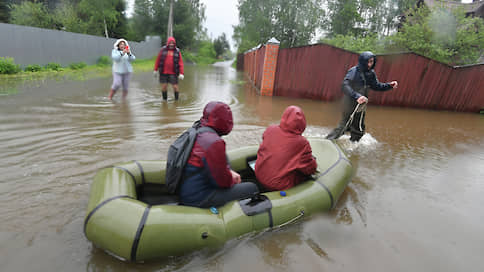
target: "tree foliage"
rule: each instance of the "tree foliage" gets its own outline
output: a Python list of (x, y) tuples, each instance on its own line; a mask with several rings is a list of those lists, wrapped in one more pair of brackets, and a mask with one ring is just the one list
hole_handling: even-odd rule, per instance
[[(132, 35), (139, 40), (143, 39), (148, 35), (158, 35), (167, 39), (167, 25), (168, 21), (170, 0), (136, 0), (133, 18), (132, 31)], [(174, 2), (173, 17), (173, 34), (177, 41), (178, 47), (190, 47), (194, 45), (198, 34), (203, 31), (202, 26), (205, 16), (205, 7), (200, 0), (178, 0)]]
[(10, 11), (9, 6), (9, 1), (7, 0), (4, 0), (0, 1), (0, 23), (8, 23), (9, 19), (9, 15)]
[(155, 28), (154, 19), (154, 14), (152, 2), (151, 0), (135, 0), (134, 4), (134, 12), (133, 16), (131, 20), (130, 31), (131, 31), (129, 36), (131, 40), (143, 40), (145, 36), (149, 35), (154, 34), (154, 26)]
[(106, 29), (109, 37), (116, 38), (124, 37), (127, 32), (127, 20), (125, 16), (125, 0), (55, 0), (24, 1), (20, 3), (19, 0), (10, 0), (12, 2), (9, 22), (15, 24), (46, 28), (63, 30), (94, 35), (104, 36)]
[(389, 38), (392, 48), (408, 50), (439, 61), (455, 65), (475, 63), (480, 56), (484, 53), (484, 21), (480, 18), (466, 17), (463, 10), (455, 9), (450, 11), (441, 7), (436, 7), (432, 9), (421, 8), (412, 12), (412, 16), (408, 18), (399, 32)]
[(108, 36), (117, 38), (121, 36), (115, 35), (116, 32), (122, 35), (126, 34), (126, 30), (120, 30), (119, 25), (124, 23), (126, 26), (125, 19), (123, 22), (125, 5), (123, 0), (105, 0), (101, 1), (97, 0), (81, 0), (78, 5), (78, 11), (80, 19), (87, 24), (86, 25), (85, 33), (93, 35), (103, 36), (107, 29)]
[(323, 26), (329, 37), (333, 37), (337, 35), (352, 35), (356, 37), (364, 36), (371, 33), (375, 33), (381, 36), (387, 35), (396, 30), (399, 22), (398, 18), (417, 1), (411, 0), (348, 0), (344, 1), (334, 0), (326, 0), (326, 4), (328, 8), (328, 13), (324, 21)]
[(407, 12), (406, 21), (401, 26), (398, 32), (388, 36), (383, 36), (376, 33), (369, 32), (364, 35), (359, 35), (354, 32), (350, 32), (345, 35), (337, 34), (331, 38), (323, 39), (320, 41), (355, 52), (360, 52), (370, 50), (376, 53), (383, 53), (409, 51), (422, 55), (441, 62), (453, 65), (459, 65), (476, 63), (479, 58), (484, 52), (484, 21), (480, 18), (466, 17), (463, 10), (455, 9), (451, 11), (440, 6), (430, 9), (424, 6), (417, 9), (412, 9)]
[(334, 46), (339, 48), (343, 48), (352, 52), (361, 53), (365, 51), (371, 50), (375, 54), (386, 53), (385, 42), (387, 40), (380, 38), (374, 34), (370, 34), (363, 37), (357, 37), (350, 35), (341, 35), (339, 34), (334, 37), (330, 39), (321, 39), (320, 42), (326, 43)]
[(239, 12), (239, 24), (234, 27), (234, 33), (233, 37), (238, 45), (238, 51), (242, 52), (259, 44), (264, 43), (273, 37), (280, 41), (282, 47), (292, 47), (309, 43), (316, 33), (317, 30), (321, 24), (324, 13), (322, 6), (324, 0), (268, 0), (264, 1), (254, 0), (239, 0), (238, 4)]
[(230, 46), (225, 33), (222, 33), (221, 35), (214, 40), (213, 44), (215, 52), (217, 57), (222, 56), (226, 51), (230, 50)]
[(10, 22), (14, 24), (30, 26), (42, 28), (55, 28), (55, 23), (53, 18), (50, 14), (46, 7), (40, 2), (36, 3), (32, 2), (24, 2), (20, 4), (16, 4), (12, 5), (10, 16)]

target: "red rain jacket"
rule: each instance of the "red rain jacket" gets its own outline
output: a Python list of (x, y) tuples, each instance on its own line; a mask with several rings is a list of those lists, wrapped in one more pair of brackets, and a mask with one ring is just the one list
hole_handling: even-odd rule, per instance
[(220, 102), (210, 102), (205, 106), (202, 118), (200, 119), (202, 127), (207, 126), (215, 130), (218, 133), (209, 132), (205, 132), (198, 134), (185, 168), (184, 173), (186, 177), (180, 188), (180, 197), (183, 204), (190, 205), (198, 205), (200, 201), (207, 198), (213, 192), (221, 188), (230, 188), (235, 184), (235, 180), (233, 180), (230, 168), (227, 159), (225, 143), (221, 136), (229, 134), (233, 127), (233, 119), (231, 110), (227, 104)]
[(315, 159), (312, 155), (311, 147), (308, 141), (302, 134), (306, 127), (306, 120), (303, 112), (298, 106), (289, 106), (283, 114), (279, 125), (273, 125), (267, 128), (263, 135), (263, 141), (258, 150), (255, 168), (256, 179), (266, 188), (270, 190), (286, 190), (300, 183), (306, 179), (306, 176), (314, 173), (317, 167), (317, 163)]
[[(176, 41), (174, 37), (169, 37), (167, 40), (166, 46), (163, 46), (159, 53), (155, 62), (154, 71), (156, 71), (161, 68), (161, 74), (168, 74), (175, 75), (180, 74), (184, 74), (184, 66), (180, 50), (176, 46)], [(178, 71), (175, 63), (174, 56), (175, 52), (178, 52), (179, 56), (178, 63)], [(175, 48), (169, 50), (168, 45), (172, 40), (175, 44)], [(159, 67), (162, 60), (164, 62), (163, 67)]]

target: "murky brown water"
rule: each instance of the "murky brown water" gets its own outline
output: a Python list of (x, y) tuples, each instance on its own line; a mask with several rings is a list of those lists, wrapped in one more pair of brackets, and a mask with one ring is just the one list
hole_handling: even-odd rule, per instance
[(168, 145), (200, 115), (204, 105), (213, 99), (229, 103), (234, 113), (235, 125), (233, 132), (225, 138), (229, 149), (248, 144), (259, 144), (265, 127), (278, 121), (286, 105), (297, 104), (305, 110), (309, 126), (304, 135), (310, 137), (323, 137), (337, 123), (340, 115), (338, 103), (257, 96), (249, 85), (237, 84), (244, 76), (224, 65), (216, 67), (187, 67), (186, 76), (181, 85), (181, 101), (161, 103), (159, 87), (149, 73), (134, 74), (127, 103), (113, 103), (105, 99), (112, 79), (107, 78), (84, 81), (43, 80), (22, 83), (2, 82), (0, 95), (0, 271), (170, 271), (174, 270), (207, 271), (481, 271), (484, 246), (484, 115), (369, 106), (367, 124), (369, 132), (359, 144), (350, 144), (347, 137), (340, 140), (357, 169), (356, 176), (331, 214), (316, 216), (285, 228), (231, 241), (222, 249), (197, 252), (186, 256), (140, 264), (124, 263), (93, 247), (82, 234), (82, 227), (91, 179), (99, 168), (121, 161), (165, 159)]

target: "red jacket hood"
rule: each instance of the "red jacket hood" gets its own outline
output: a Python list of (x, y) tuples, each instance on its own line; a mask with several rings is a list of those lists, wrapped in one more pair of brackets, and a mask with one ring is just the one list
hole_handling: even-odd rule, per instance
[(173, 41), (176, 47), (176, 41), (174, 37), (170, 37), (167, 39), (166, 46), (168, 46), (168, 44), (172, 41)]
[(283, 114), (279, 125), (284, 131), (300, 135), (303, 133), (306, 127), (306, 121), (305, 116), (301, 108), (300, 108), (296, 106), (290, 106), (288, 107), (287, 107)]
[(201, 126), (208, 126), (212, 128), (220, 135), (226, 135), (230, 133), (233, 127), (233, 119), (231, 110), (229, 106), (222, 102), (218, 102), (214, 101), (210, 102), (205, 106), (201, 120)]

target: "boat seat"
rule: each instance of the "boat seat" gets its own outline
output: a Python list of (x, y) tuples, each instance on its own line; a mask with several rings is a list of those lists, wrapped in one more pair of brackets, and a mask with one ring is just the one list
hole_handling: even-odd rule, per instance
[(150, 205), (179, 205), (179, 197), (176, 195), (168, 194), (165, 186), (158, 184), (145, 184), (138, 189), (138, 200)]

